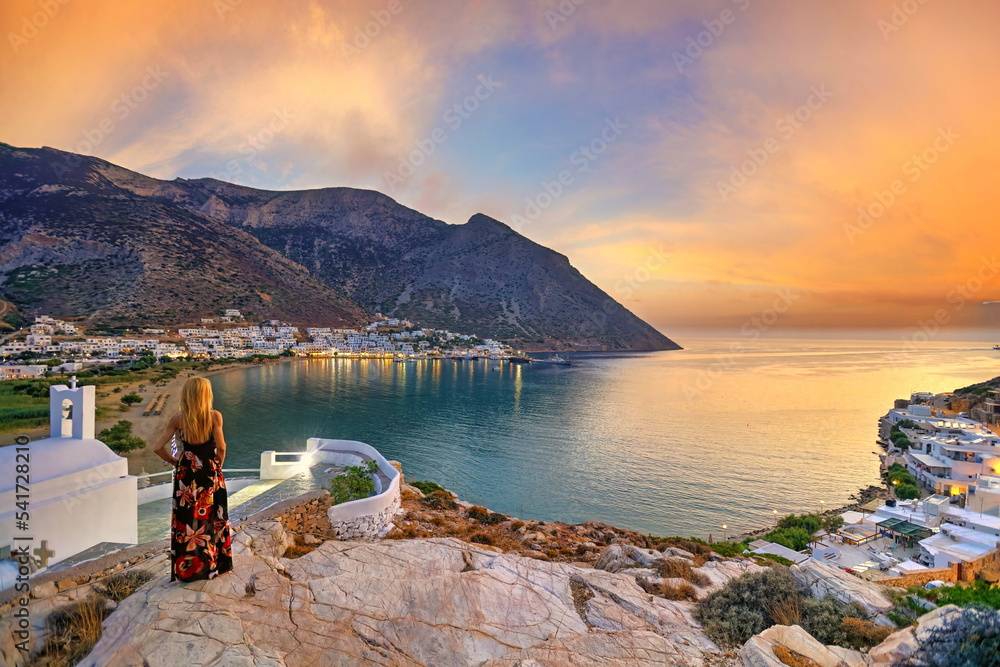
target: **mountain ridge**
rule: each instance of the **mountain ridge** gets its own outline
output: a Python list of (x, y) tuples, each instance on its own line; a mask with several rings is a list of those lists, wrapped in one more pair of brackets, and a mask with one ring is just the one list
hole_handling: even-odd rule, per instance
[[(678, 345), (613, 300), (576, 270), (566, 256), (531, 241), (500, 221), (477, 212), (464, 225), (451, 225), (404, 206), (381, 192), (342, 187), (283, 191), (262, 190), (211, 179), (155, 179), (103, 160), (48, 148), (25, 149), (0, 146), (0, 270), (8, 273), (2, 291), (17, 304), (60, 309), (89, 307), (102, 316), (179, 318), (213, 314), (226, 305), (284, 319), (347, 323), (380, 311), (437, 328), (459, 329), (480, 335), (538, 345), (582, 345), (631, 350), (677, 349)], [(51, 273), (51, 264), (75, 266), (114, 254), (118, 273), (139, 282), (130, 286), (100, 275), (112, 288), (106, 298), (74, 296), (67, 279), (17, 277), (21, 268)], [(213, 258), (226, 281), (221, 281), (201, 263), (179, 261), (174, 235), (188, 239), (182, 246), (192, 248), (192, 233), (209, 241), (196, 246)], [(148, 230), (134, 224), (128, 233), (115, 235), (121, 241), (115, 254), (106, 244), (110, 233), (122, 220), (149, 221)], [(93, 238), (65, 219), (70, 206), (86, 210)], [(181, 291), (156, 286), (149, 278), (153, 267), (186, 286)], [(68, 299), (41, 298), (39, 283), (70, 293)], [(59, 233), (71, 228), (72, 253)], [(99, 250), (90, 257), (80, 255), (89, 242)], [(195, 267), (203, 272), (197, 281), (184, 273)], [(38, 246), (62, 248), (63, 252), (38, 252)], [(200, 285), (205, 303), (194, 297)], [(79, 276), (63, 267), (56, 273)]]

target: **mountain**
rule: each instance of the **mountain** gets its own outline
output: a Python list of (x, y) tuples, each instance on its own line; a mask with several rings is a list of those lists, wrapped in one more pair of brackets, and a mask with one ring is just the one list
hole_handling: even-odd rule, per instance
[(258, 316), (338, 325), (355, 323), (364, 317), (364, 310), (299, 265), (260, 243), (251, 235), (215, 219), (143, 195), (125, 184), (152, 186), (156, 181), (97, 160), (49, 149), (23, 150), (0, 145), (0, 272), (7, 274), (2, 287), (4, 296), (31, 314), (90, 315), (94, 320), (174, 323), (196, 321), (199, 317), (218, 314), (223, 307), (241, 308)]
[[(564, 256), (526, 238), (500, 222), (479, 213), (463, 225), (451, 225), (416, 212), (377, 192), (347, 188), (273, 192), (234, 185), (211, 179), (160, 181), (97, 159), (49, 149), (18, 149), (0, 145), (0, 271), (8, 272), (3, 292), (15, 303), (40, 311), (178, 319), (214, 314), (225, 305), (298, 322), (345, 321), (378, 311), (431, 326), (538, 345), (572, 342), (635, 350), (676, 349), (677, 345), (627, 310), (579, 273)], [(75, 282), (83, 275), (94, 275), (87, 285)]]

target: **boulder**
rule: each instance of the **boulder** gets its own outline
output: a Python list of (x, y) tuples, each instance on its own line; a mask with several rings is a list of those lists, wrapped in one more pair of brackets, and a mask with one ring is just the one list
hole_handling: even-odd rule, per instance
[(781, 653), (800, 656), (818, 667), (844, 667), (866, 664), (862, 653), (836, 647), (826, 647), (798, 625), (788, 626), (776, 625), (753, 637), (741, 649), (739, 655), (740, 664), (744, 667), (785, 667), (787, 663), (783, 662), (780, 657)]
[(844, 602), (858, 602), (870, 616), (874, 617), (889, 611), (894, 605), (884, 594), (882, 587), (867, 581), (830, 564), (810, 559), (796, 565), (792, 565), (790, 569), (794, 577), (800, 584), (809, 589), (813, 597), (821, 598), (829, 594)]
[(930, 612), (921, 617), (916, 627), (911, 627), (895, 632), (877, 646), (872, 648), (869, 653), (870, 665), (892, 665), (912, 655), (919, 647), (919, 642), (928, 638), (933, 631), (950, 622), (953, 617), (961, 613), (960, 608), (954, 605), (946, 605)]
[(246, 536), (240, 539), (243, 543), (249, 537), (249, 550), (256, 555), (277, 558), (282, 557), (287, 549), (294, 544), (294, 538), (286, 532), (281, 523), (277, 521), (263, 521), (244, 528), (241, 532)]
[(277, 571), (269, 554), (248, 553), (234, 556), (235, 570), (209, 581), (173, 583), (164, 575), (122, 602), (105, 622), (103, 636), (81, 665), (242, 665), (370, 664), (379, 665), (607, 665), (611, 664), (700, 666), (721, 658), (717, 648), (702, 633), (690, 615), (691, 605), (648, 596), (630, 576), (501, 553), (450, 538), (372, 542), (326, 542), (298, 559), (280, 559), (284, 572)]

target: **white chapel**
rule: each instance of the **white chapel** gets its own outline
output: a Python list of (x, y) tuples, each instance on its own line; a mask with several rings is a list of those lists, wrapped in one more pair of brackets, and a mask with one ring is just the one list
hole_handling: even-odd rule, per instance
[[(75, 376), (69, 385), (50, 386), (50, 437), (18, 445), (0, 447), (0, 548), (5, 552), (30, 544), (23, 538), (31, 538), (30, 547), (43, 566), (51, 566), (102, 543), (133, 544), (137, 543), (137, 478), (128, 474), (127, 461), (95, 438), (95, 386), (76, 386)], [(21, 525), (23, 517), (17, 503), (27, 499), (27, 520)], [(17, 478), (18, 471), (25, 471), (25, 477)]]

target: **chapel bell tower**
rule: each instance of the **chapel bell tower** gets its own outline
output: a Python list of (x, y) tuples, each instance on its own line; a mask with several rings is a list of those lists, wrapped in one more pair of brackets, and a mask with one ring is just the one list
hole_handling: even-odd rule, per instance
[(71, 438), (79, 440), (95, 438), (95, 421), (96, 389), (93, 385), (77, 387), (75, 375), (70, 380), (70, 386), (62, 385), (54, 385), (50, 387), (50, 418), (51, 438)]

